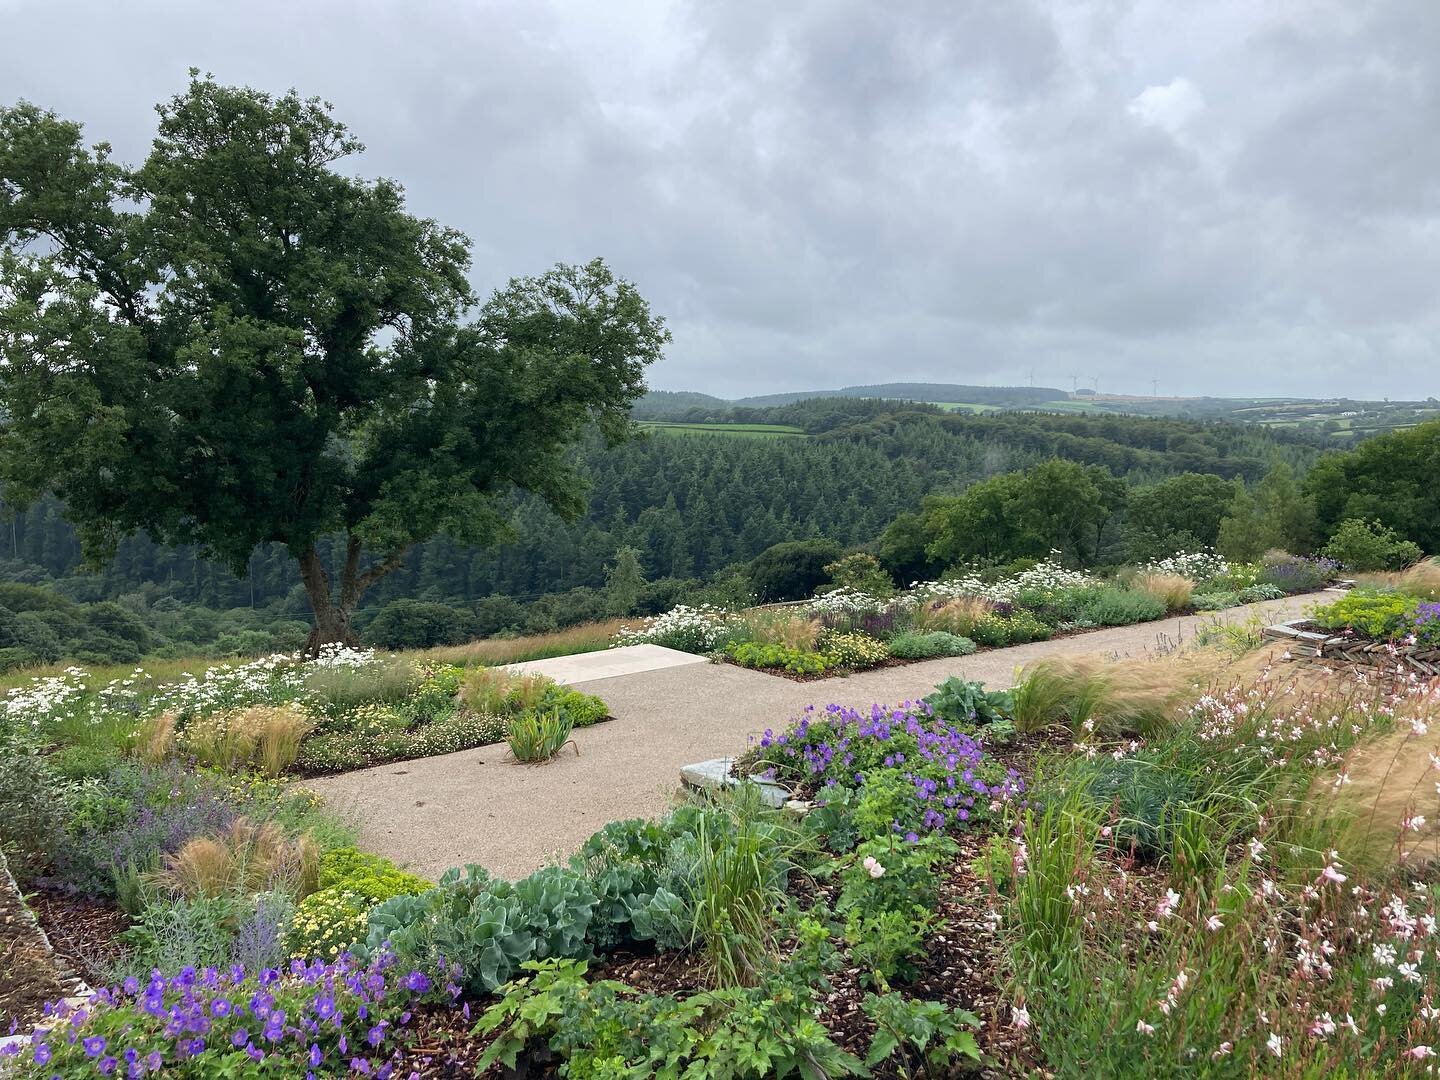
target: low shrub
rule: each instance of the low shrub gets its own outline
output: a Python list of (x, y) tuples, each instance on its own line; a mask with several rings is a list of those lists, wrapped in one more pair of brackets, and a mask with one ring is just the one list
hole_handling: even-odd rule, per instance
[(1017, 609), (1003, 619), (1006, 625), (1006, 638), (1009, 644), (1022, 644), (1027, 642), (1046, 640), (1052, 636), (1052, 629), (1031, 612), (1023, 609)]
[(296, 764), (305, 773), (319, 773), (350, 770), (386, 762), (437, 755), (503, 741), (507, 723), (504, 718), (461, 709), (446, 717), (409, 731), (403, 716), (383, 706), (373, 708), (359, 710), (354, 724), (350, 729), (309, 737), (302, 743)]
[(969, 625), (967, 635), (979, 645), (994, 648), (1003, 647), (1011, 643), (1011, 625), (1010, 620), (990, 611)]
[(311, 712), (318, 717), (334, 719), (343, 717), (363, 705), (378, 703), (399, 706), (413, 694), (425, 679), (425, 672), (410, 660), (398, 658), (375, 659), (372, 654), (366, 653), (354, 662), (335, 662), (310, 665), (304, 673), (304, 698)]
[(1162, 618), (1167, 612), (1167, 601), (1148, 592), (1112, 587), (1095, 590), (1085, 601), (1084, 616), (1101, 626), (1128, 625)]
[(734, 646), (728, 655), (740, 666), (759, 669), (772, 668), (799, 675), (821, 675), (832, 665), (824, 654), (793, 649), (780, 645), (767, 645), (747, 641)]
[(1119, 851), (1149, 861), (1156, 861), (1171, 854), (1181, 813), (1199, 793), (1190, 772), (1142, 754), (1115, 758), (1102, 754), (1093, 759), (1078, 758), (1065, 781), (1084, 795), (1101, 818), (1107, 820), (1110, 831), (1108, 838)]
[(376, 904), (369, 898), (339, 885), (319, 890), (305, 898), (296, 909), (285, 937), (286, 950), (293, 957), (305, 962), (314, 958), (330, 961), (351, 950), (366, 934), (369, 910)]
[(1335, 560), (1323, 557), (1313, 558), (1293, 555), (1280, 551), (1270, 551), (1262, 558), (1256, 584), (1276, 586), (1285, 594), (1291, 594), (1318, 590), (1335, 577), (1340, 565)]
[(1310, 616), (1320, 625), (1330, 630), (1353, 629), (1373, 638), (1382, 639), (1403, 636), (1414, 628), (1419, 602), (1413, 597), (1398, 593), (1373, 591), (1369, 589), (1356, 589), (1334, 602), (1315, 608)]
[(1192, 607), (1197, 611), (1218, 611), (1238, 606), (1243, 602), (1239, 593), (1233, 592), (1212, 592), (1198, 593), (1192, 595)]
[(892, 637), (888, 644), (891, 655), (901, 659), (913, 660), (968, 655), (976, 651), (977, 644), (968, 638), (942, 631), (923, 632), (919, 631), (908, 631)]
[(827, 666), (857, 670), (873, 667), (889, 659), (891, 654), (887, 644), (860, 632), (836, 633), (828, 632), (821, 637), (820, 648), (827, 661)]
[(1389, 571), (1398, 570), (1422, 559), (1425, 555), (1417, 545), (1398, 536), (1395, 531), (1378, 521), (1353, 518), (1344, 521), (1338, 526), (1323, 550), (1325, 556), (1349, 570), (1357, 572)]

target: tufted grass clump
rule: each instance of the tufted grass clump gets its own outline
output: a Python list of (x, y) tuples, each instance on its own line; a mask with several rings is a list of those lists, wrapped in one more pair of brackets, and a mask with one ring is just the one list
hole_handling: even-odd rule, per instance
[(517, 761), (536, 764), (546, 763), (554, 759), (571, 739), (574, 721), (565, 711), (557, 708), (549, 710), (530, 709), (513, 717), (510, 722), (507, 740), (512, 755)]

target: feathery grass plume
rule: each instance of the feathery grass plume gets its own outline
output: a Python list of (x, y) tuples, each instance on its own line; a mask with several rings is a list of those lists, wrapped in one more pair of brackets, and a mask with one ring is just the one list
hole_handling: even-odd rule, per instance
[(1373, 585), (1383, 589), (1396, 591), (1428, 601), (1440, 601), (1440, 558), (1427, 558), (1402, 571), (1390, 572), (1379, 572), (1357, 575), (1357, 581), (1362, 584)]
[(316, 665), (309, 669), (305, 678), (305, 694), (316, 712), (332, 717), (345, 715), (361, 705), (374, 703), (399, 704), (411, 696), (425, 678), (417, 664), (407, 658), (389, 657), (366, 663), (350, 664)]
[(462, 645), (432, 649), (422, 654), (427, 659), (461, 665), (502, 665), (602, 650), (610, 647), (612, 640), (625, 624), (626, 620), (616, 619), (582, 624), (547, 633), (512, 637), (495, 637)]
[(807, 652), (814, 651), (822, 626), (821, 620), (810, 615), (773, 609), (756, 609), (745, 613), (742, 617), (749, 632), (749, 640), (764, 645), (780, 645), (788, 648)]
[(190, 899), (282, 890), (300, 899), (317, 889), (320, 853), (318, 845), (307, 835), (288, 841), (277, 822), (256, 823), (242, 816), (217, 837), (195, 837), (164, 859), (161, 868), (151, 876), (151, 883), (169, 892)]
[(548, 691), (556, 684), (545, 675), (517, 673), (503, 668), (476, 668), (467, 672), (460, 691), (461, 700), (471, 711), (488, 716), (503, 716), (538, 708)]
[(915, 628), (922, 631), (942, 631), (964, 637), (973, 637), (976, 625), (995, 613), (997, 607), (989, 600), (981, 596), (962, 595), (945, 601), (921, 605), (914, 613), (913, 620)]
[(1090, 657), (1048, 657), (1024, 668), (1014, 691), (1016, 726), (1023, 731), (1033, 731), (1064, 723), (1076, 734), (1093, 729), (1108, 734), (1150, 734), (1165, 728), (1175, 719), (1179, 707), (1205, 669), (1214, 666), (1215, 660), (1199, 652), (1166, 660), (1114, 661)]
[(1147, 571), (1138, 574), (1130, 581), (1131, 588), (1141, 591), (1165, 603), (1167, 611), (1177, 611), (1189, 606), (1195, 587), (1194, 581), (1180, 575)]
[(176, 713), (167, 711), (144, 720), (139, 727), (134, 748), (136, 755), (145, 761), (156, 765), (173, 754), (176, 741)]
[(176, 740), (176, 748), (195, 757), (200, 763), (229, 771), (255, 767), (269, 776), (278, 776), (296, 761), (302, 740), (315, 726), (301, 707), (292, 703), (280, 706), (254, 706), (197, 717), (182, 730)]

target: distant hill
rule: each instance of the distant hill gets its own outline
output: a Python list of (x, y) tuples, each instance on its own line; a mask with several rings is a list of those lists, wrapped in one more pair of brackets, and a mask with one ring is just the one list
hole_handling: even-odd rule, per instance
[(692, 409), (726, 410), (732, 407), (733, 402), (699, 392), (650, 390), (633, 406), (632, 415), (636, 420), (661, 419)]
[(889, 383), (847, 387), (837, 390), (819, 390), (749, 397), (738, 400), (733, 404), (750, 407), (762, 407), (786, 405), (812, 398), (880, 398), (928, 402), (967, 403), (1008, 407), (1032, 406), (1069, 398), (1070, 394), (1058, 388), (973, 386), (956, 384)]

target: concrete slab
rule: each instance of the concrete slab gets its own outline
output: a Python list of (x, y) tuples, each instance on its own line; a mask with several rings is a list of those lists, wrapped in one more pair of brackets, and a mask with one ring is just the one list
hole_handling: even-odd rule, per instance
[(524, 662), (508, 665), (509, 669), (516, 672), (541, 674), (567, 685), (708, 662), (704, 657), (651, 644), (640, 644), (580, 654)]

